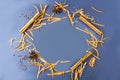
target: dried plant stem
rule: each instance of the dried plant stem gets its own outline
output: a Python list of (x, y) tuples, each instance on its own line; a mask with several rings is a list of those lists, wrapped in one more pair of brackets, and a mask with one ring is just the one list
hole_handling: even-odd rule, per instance
[(73, 20), (73, 18), (70, 13), (71, 12), (67, 10), (68, 17), (70, 21), (72, 26), (75, 24)]
[(28, 64), (36, 66), (41, 66), (43, 65), (39, 62), (28, 62)]
[(94, 31), (99, 35), (103, 35), (103, 32), (101, 31), (93, 25), (82, 16), (80, 16), (79, 19), (84, 23), (87, 25), (88, 25), (88, 27), (92, 29)]
[(79, 67), (80, 63), (81, 64), (93, 54), (91, 51), (89, 51), (84, 55), (86, 56), (84, 56), (71, 67), (70, 69), (73, 71), (78, 67)]
[(23, 34), (32, 24), (40, 15), (40, 14), (41, 13), (37, 12), (34, 17), (32, 17), (29, 21), (19, 32)]
[(41, 13), (42, 13), (42, 16), (40, 17), (44, 18), (45, 13), (48, 6), (49, 5), (45, 5), (45, 6)]
[(80, 64), (82, 65), (78, 68), (78, 72), (80, 76), (81, 77), (83, 73), (83, 69), (84, 70), (87, 63), (85, 62), (84, 64)]
[(81, 28), (77, 27), (76, 28), (76, 29), (81, 31), (91, 36), (92, 41), (97, 40), (97, 39), (92, 32), (88, 31), (87, 29), (83, 30)]
[(91, 23), (97, 26), (101, 26), (101, 27), (105, 25), (98, 23), (97, 23), (94, 21), (91, 22)]
[[(37, 8), (37, 12), (34, 17), (31, 18), (29, 22), (19, 32), (23, 34), (33, 23), (36, 19), (39, 18), (40, 15), (41, 15), (41, 18), (44, 18), (44, 14), (45, 14), (46, 9), (47, 9), (48, 5), (45, 5), (44, 9), (41, 11), (41, 14), (40, 14), (40, 12), (39, 13)], [(36, 6), (34, 6), (36, 8)], [(42, 15), (41, 15), (42, 14)]]
[(35, 40), (29, 35), (31, 34), (29, 34), (26, 32), (25, 31), (25, 35), (28, 37), (32, 40)]
[(89, 64), (90, 67), (94, 67), (95, 65), (96, 58), (94, 57), (90, 59)]
[(104, 11), (100, 10), (97, 9), (93, 6), (90, 7), (95, 11), (100, 13)]
[(64, 60), (60, 61), (60, 63), (67, 63), (71, 61), (68, 60)]
[(63, 71), (59, 72), (55, 72), (52, 74), (46, 74), (49, 76), (53, 76), (62, 75), (66, 73)]

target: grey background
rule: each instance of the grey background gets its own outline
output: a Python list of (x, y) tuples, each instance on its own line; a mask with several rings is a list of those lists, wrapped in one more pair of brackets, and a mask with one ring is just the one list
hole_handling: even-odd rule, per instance
[[(104, 46), (99, 49), (100, 51), (100, 56), (101, 58), (97, 63), (95, 68), (91, 68), (87, 67), (83, 75), (80, 79), (81, 80), (120, 80), (120, 41), (119, 43), (120, 35), (119, 37), (120, 31), (119, 33), (120, 27), (119, 29), (120, 11), (119, 12), (120, 7), (119, 5), (120, 1), (118, 0), (102, 0), (104, 1), (98, 0), (67, 0), (67, 3), (70, 5), (69, 10), (73, 11), (73, 10), (81, 8), (84, 8), (86, 12), (89, 12), (89, 14), (93, 15), (99, 22), (105, 24), (105, 28), (104, 26), (103, 28), (105, 35), (111, 37), (110, 39), (106, 40)], [(28, 67), (27, 71), (23, 71), (19, 65), (19, 60), (17, 56), (13, 56), (13, 54), (15, 54), (14, 50), (14, 46), (10, 48), (8, 41), (11, 37), (15, 37), (19, 38), (20, 36), (19, 32), (17, 31), (20, 30), (28, 21), (29, 20), (23, 17), (26, 15), (30, 17), (32, 17), (35, 13), (35, 9), (31, 6), (34, 4), (39, 5), (40, 3), (45, 4), (53, 5), (55, 0), (4, 0), (0, 0), (0, 30), (0, 80), (36, 80), (36, 78), (37, 68), (28, 66)], [(87, 46), (84, 41), (84, 38), (88, 37), (83, 33), (76, 30), (75, 29), (75, 28), (70, 25), (68, 20), (67, 19), (62, 21), (48, 26), (48, 25), (42, 29), (41, 28), (41, 32), (36, 31), (34, 32), (35, 36), (35, 43), (38, 48), (39, 49), (42, 56), (47, 60), (51, 62), (54, 62), (59, 59), (60, 60), (71, 60), (71, 63), (67, 63), (66, 65), (62, 64), (63, 65), (59, 65), (55, 68), (59, 68), (61, 70), (66, 70), (82, 56), (87, 48)], [(53, 80), (70, 80), (70, 74), (65, 74), (67, 75), (53, 77)], [(103, 13), (97, 13), (90, 8), (91, 5), (95, 6), (95, 7), (104, 11)], [(52, 78), (45, 75), (47, 74), (42, 74), (42, 76), (38, 79), (41, 80), (51, 80)], [(85, 29), (86, 26), (80, 22), (77, 22), (79, 23), (75, 25)], [(29, 54), (25, 51), (23, 52), (16, 52), (16, 54)], [(63, 0), (59, 0), (63, 2), (65, 1)]]

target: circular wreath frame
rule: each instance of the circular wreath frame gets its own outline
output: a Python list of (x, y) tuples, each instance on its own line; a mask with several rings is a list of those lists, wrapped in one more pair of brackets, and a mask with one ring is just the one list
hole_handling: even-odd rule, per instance
[[(84, 10), (82, 8), (73, 12), (71, 15), (70, 12), (67, 8), (69, 6), (65, 3), (57, 2), (56, 1), (54, 6), (53, 4), (53, 14), (49, 15), (51, 14), (46, 13), (46, 11), (48, 7), (48, 5), (46, 5), (45, 4), (44, 9), (40, 3), (40, 11), (34, 4), (34, 8), (35, 8), (37, 12), (29, 21), (19, 32), (23, 35), (22, 36), (18, 42), (19, 42), (19, 44), (16, 48), (17, 51), (28, 50), (30, 54), (29, 55), (30, 61), (27, 63), (34, 66), (38, 66), (38, 69), (37, 78), (39, 78), (39, 75), (43, 72), (47, 70), (50, 70), (50, 73), (47, 75), (54, 77), (52, 76), (62, 75), (67, 73), (71, 73), (71, 79), (74, 80), (78, 80), (79, 76), (81, 77), (83, 73), (87, 63), (90, 67), (94, 67), (95, 65), (96, 59), (100, 59), (99, 56), (99, 52), (97, 48), (103, 44), (105, 39), (104, 36), (103, 32), (96, 27), (94, 26), (104, 26), (101, 24), (97, 23), (94, 21), (94, 17), (90, 17), (90, 15), (84, 13)], [(49, 25), (50, 24), (53, 24), (51, 23), (57, 22), (63, 19), (68, 18), (72, 26), (74, 26), (75, 22), (73, 21), (77, 18), (75, 17), (77, 14), (79, 14), (79, 20), (86, 24), (86, 25), (101, 37), (97, 38), (93, 33), (86, 29), (84, 29), (84, 30), (79, 27), (75, 27), (76, 29), (85, 33), (91, 37), (91, 39), (86, 39), (86, 42), (89, 46), (90, 44), (90, 49), (86, 51), (84, 56), (77, 61), (73, 66), (71, 66), (69, 70), (63, 71), (59, 71), (55, 69), (55, 66), (59, 63), (65, 63), (70, 61), (61, 61), (59, 60), (54, 63), (50, 63), (47, 61), (41, 56), (40, 57), (40, 52), (38, 51), (36, 47), (30, 40), (35, 40), (32, 38), (33, 34), (32, 31), (34, 30), (38, 30), (45, 26), (46, 24), (46, 23), (42, 21), (47, 21)], [(66, 16), (61, 18), (54, 15), (59, 14), (60, 14), (62, 12), (68, 15)], [(89, 59), (89, 62), (85, 61)]]

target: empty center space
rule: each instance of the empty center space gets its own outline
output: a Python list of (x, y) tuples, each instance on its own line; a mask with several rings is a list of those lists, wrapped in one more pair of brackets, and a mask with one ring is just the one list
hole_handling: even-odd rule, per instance
[[(40, 29), (40, 33), (39, 31), (34, 31), (34, 38), (35, 44), (37, 48), (40, 52), (40, 54), (43, 58), (49, 62), (52, 62), (53, 63), (57, 61), (58, 60), (69, 60), (72, 62), (62, 64), (62, 66), (57, 65), (60, 67), (58, 68), (64, 69), (62, 68), (66, 69), (64, 68), (68, 69), (71, 66), (79, 59), (85, 54), (85, 52), (88, 48), (88, 47), (85, 40), (85, 35), (84, 33), (79, 31), (75, 29), (75, 26), (71, 26), (71, 25), (68, 19), (64, 19), (64, 20), (51, 24), (48, 24)], [(81, 24), (80, 24), (81, 26), (83, 25)]]

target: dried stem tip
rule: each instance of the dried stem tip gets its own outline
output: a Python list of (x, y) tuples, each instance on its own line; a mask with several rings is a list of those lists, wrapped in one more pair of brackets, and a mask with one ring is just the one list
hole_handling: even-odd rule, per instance
[(35, 16), (32, 17), (29, 21), (19, 32), (23, 34), (30, 26), (40, 15), (40, 13), (38, 11), (35, 15)]
[(88, 25), (88, 27), (92, 29), (94, 31), (99, 35), (103, 35), (103, 32), (101, 31), (93, 25), (82, 16), (80, 16), (79, 19), (84, 23), (87, 25)]

